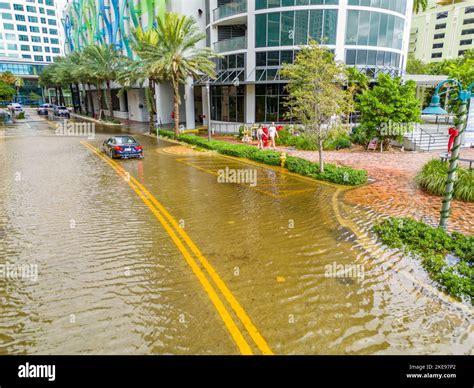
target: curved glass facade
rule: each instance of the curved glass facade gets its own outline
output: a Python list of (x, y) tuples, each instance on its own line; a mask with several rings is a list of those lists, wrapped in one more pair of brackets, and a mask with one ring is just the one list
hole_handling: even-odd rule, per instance
[(256, 0), (256, 10), (262, 9), (284, 7), (296, 6), (319, 5), (338, 5), (340, 0)]
[(303, 10), (283, 12), (275, 12), (256, 15), (256, 47), (265, 47), (288, 46), (303, 45), (307, 44), (309, 39), (313, 39), (321, 43), (332, 45), (336, 44), (336, 38), (338, 15), (338, 11), (330, 9), (328, 10)]
[(349, 6), (365, 6), (375, 8), (380, 8), (400, 13), (404, 15), (406, 11), (407, 0), (349, 0), (348, 2)]
[(405, 23), (403, 18), (388, 14), (379, 12), (375, 12), (354, 10), (349, 10), (348, 12), (345, 43), (348, 45), (371, 46), (376, 46), (401, 50), (403, 41), (404, 25)]

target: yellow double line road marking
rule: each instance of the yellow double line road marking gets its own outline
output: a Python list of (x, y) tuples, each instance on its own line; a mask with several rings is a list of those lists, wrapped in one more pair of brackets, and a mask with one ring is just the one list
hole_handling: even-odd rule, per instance
[(98, 149), (84, 141), (80, 142), (84, 146), (103, 160), (120, 176), (121, 176), (142, 200), (157, 218), (182, 254), (201, 284), (217, 311), (234, 341), (242, 354), (249, 355), (254, 354), (250, 346), (215, 289), (199, 266), (198, 261), (205, 270), (241, 322), (246, 331), (262, 354), (267, 355), (274, 354), (248, 315), (206, 258), (178, 223), (147, 189), (116, 162), (105, 156)]

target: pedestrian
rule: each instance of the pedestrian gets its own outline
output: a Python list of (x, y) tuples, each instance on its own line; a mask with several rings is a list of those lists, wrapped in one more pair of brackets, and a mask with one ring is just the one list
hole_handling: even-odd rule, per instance
[(269, 134), (271, 142), (271, 146), (275, 151), (276, 149), (275, 137), (279, 137), (277, 129), (274, 122), (273, 122), (269, 128)]
[(264, 132), (261, 124), (260, 124), (257, 130), (257, 136), (258, 144), (258, 148), (263, 150), (264, 146), (263, 145), (263, 140)]

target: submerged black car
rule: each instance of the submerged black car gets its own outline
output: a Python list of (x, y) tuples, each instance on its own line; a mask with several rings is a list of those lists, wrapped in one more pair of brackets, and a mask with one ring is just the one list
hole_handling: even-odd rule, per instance
[(106, 140), (103, 144), (103, 150), (107, 155), (113, 159), (120, 158), (120, 159), (137, 158), (144, 158), (143, 148), (133, 137), (129, 136), (115, 136)]

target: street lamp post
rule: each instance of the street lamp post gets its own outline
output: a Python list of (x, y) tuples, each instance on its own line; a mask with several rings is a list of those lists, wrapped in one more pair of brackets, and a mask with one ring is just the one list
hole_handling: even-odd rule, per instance
[(467, 106), (472, 94), (474, 83), (470, 85), (470, 87), (465, 90), (460, 82), (456, 80), (447, 80), (442, 82), (438, 85), (432, 98), (430, 106), (423, 111), (424, 114), (445, 114), (449, 113), (440, 107), (440, 95), (439, 93), (442, 87), (448, 84), (453, 84), (457, 86), (459, 90), (457, 98), (461, 104), (459, 110), (456, 115), (456, 127), (458, 134), (455, 139), (451, 155), (446, 186), (443, 197), (443, 202), (439, 226), (444, 229), (447, 229), (447, 226), (451, 208), (451, 204), (453, 196), (454, 187), (454, 183), (456, 179), (456, 173), (458, 166), (458, 162), (460, 155), (461, 141), (466, 127), (467, 119)]
[(211, 90), (210, 85), (210, 80), (207, 80), (206, 82), (207, 98), (207, 107), (208, 127), (208, 139), (210, 143), (212, 139), (211, 128), (211, 99), (210, 94)]

